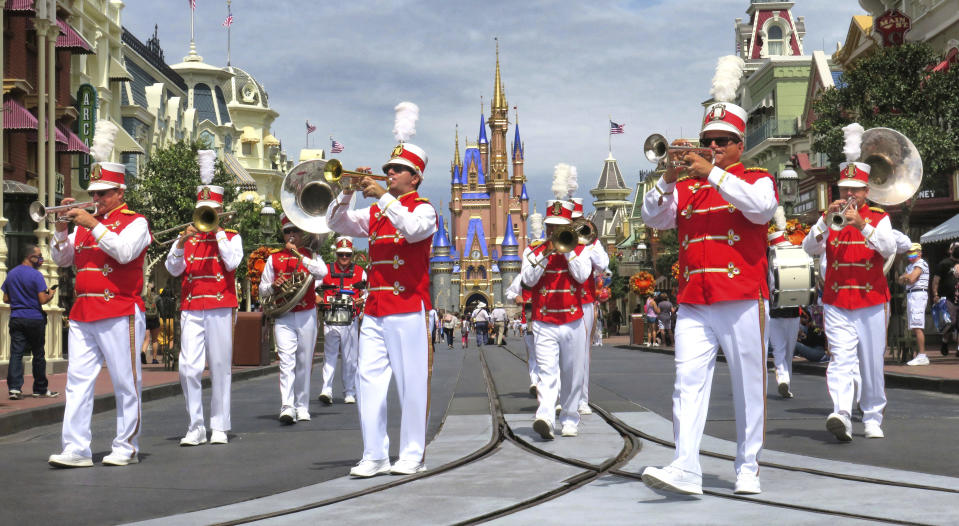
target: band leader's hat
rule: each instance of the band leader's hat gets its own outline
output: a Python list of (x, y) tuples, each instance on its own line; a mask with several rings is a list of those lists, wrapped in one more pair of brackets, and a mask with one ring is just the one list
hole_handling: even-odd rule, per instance
[(335, 253), (346, 253), (353, 254), (353, 247), (352, 238), (345, 236), (341, 236), (336, 239), (335, 244)]
[(410, 143), (400, 143), (392, 150), (389, 161), (383, 165), (383, 172), (386, 173), (389, 165), (394, 164), (404, 165), (413, 169), (418, 175), (423, 176), (428, 160), (426, 153), (422, 148)]
[(552, 224), (565, 225), (571, 223), (573, 208), (573, 204), (569, 202), (558, 200), (551, 200), (547, 202), (547, 213), (543, 223), (548, 224)]
[(871, 168), (869, 164), (860, 162), (845, 162), (840, 164), (840, 173), (838, 187), (867, 187)]
[(707, 107), (703, 124), (700, 136), (708, 131), (715, 130), (729, 132), (736, 135), (741, 139), (745, 133), (746, 121), (747, 113), (743, 108), (730, 102), (717, 102)]
[(125, 180), (125, 167), (122, 163), (109, 162), (103, 161), (95, 164), (90, 176), (90, 183), (86, 191), (98, 191), (114, 189), (126, 189)]
[(196, 208), (203, 206), (222, 207), (223, 205), (224, 193), (224, 188), (220, 186), (210, 185), (201, 185), (197, 187), (198, 194)]
[(573, 219), (583, 217), (583, 199), (578, 197), (573, 197), (569, 199), (571, 200), (574, 206), (571, 217)]

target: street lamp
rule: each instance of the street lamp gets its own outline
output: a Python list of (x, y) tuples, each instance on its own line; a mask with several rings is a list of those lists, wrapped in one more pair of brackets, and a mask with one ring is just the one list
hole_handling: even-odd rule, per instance
[(795, 204), (798, 198), (798, 173), (792, 168), (791, 164), (787, 164), (785, 168), (780, 172), (779, 177), (780, 195), (783, 203), (789, 205), (791, 213), (791, 206)]
[(260, 230), (264, 237), (269, 237), (275, 233), (275, 228), (276, 210), (269, 205), (265, 205), (261, 210), (260, 215)]

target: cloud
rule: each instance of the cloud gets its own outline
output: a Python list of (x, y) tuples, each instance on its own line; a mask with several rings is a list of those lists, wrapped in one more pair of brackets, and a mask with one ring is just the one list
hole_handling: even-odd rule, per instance
[[(499, 38), (502, 76), (509, 105), (519, 108), (519, 124), (526, 151), (525, 169), (530, 196), (541, 205), (548, 198), (553, 166), (562, 161), (579, 167), (581, 195), (591, 205), (588, 189), (595, 185), (607, 154), (609, 118), (626, 125), (626, 134), (612, 137), (612, 148), (628, 185), (636, 184), (638, 171), (652, 168), (641, 152), (644, 138), (655, 131), (670, 138), (695, 135), (717, 57), (734, 52), (734, 19), (746, 17), (747, 0), (724, 0), (705, 3), (692, 0), (646, 1), (600, 0), (585, 2), (525, 1), (450, 2), (445, 0), (358, 0), (352, 3), (307, 1), (237, 0), (233, 2), (232, 64), (252, 74), (269, 91), (271, 107), (280, 113), (272, 131), (293, 159), (305, 145), (305, 119), (319, 127), (311, 139), (316, 147), (329, 148), (327, 137), (332, 134), (347, 147), (341, 158), (347, 166), (380, 165), (392, 149), (393, 106), (404, 99), (415, 102), (422, 110), (413, 142), (425, 148), (431, 159), (421, 191), (446, 210), (455, 125), (460, 125), (461, 142), (477, 139), (481, 95), (488, 118), (494, 78), (494, 36)], [(187, 2), (128, 2), (123, 11), (123, 24), (144, 41), (157, 23), (168, 63), (177, 63), (189, 50), (190, 13)], [(827, 54), (835, 50), (835, 41), (844, 39), (852, 15), (863, 13), (854, 2), (803, 0), (791, 10), (806, 21), (805, 53), (825, 47)], [(207, 64), (226, 65), (225, 3), (197, 2), (197, 48)], [(506, 143), (513, 140), (512, 125)]]

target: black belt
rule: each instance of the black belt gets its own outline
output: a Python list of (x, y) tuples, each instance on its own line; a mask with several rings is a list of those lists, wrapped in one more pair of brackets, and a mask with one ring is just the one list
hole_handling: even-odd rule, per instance
[(907, 293), (920, 292), (927, 292), (928, 289), (924, 288), (920, 289), (912, 289), (908, 291), (907, 292)]

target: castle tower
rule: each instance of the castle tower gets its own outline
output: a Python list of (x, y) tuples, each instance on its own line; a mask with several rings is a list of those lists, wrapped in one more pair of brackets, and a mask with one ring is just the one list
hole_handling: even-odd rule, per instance
[(481, 165), (480, 169), (484, 174), (489, 172), (489, 145), (486, 130), (486, 122), (481, 98), (481, 113), (480, 126), (478, 136), (477, 145), (480, 155)]
[(450, 255), (450, 243), (448, 238), (443, 215), (438, 214), (438, 230), (434, 235), (432, 247), (432, 256), (430, 262), (430, 275), (431, 297), (433, 298), (434, 308), (458, 311), (458, 295), (454, 293), (454, 289), (452, 285), (453, 261)]
[(511, 180), (512, 187), (510, 200), (509, 215), (515, 228), (514, 237), (522, 241), (519, 248), (520, 255), (525, 250), (526, 226), (529, 213), (529, 200), (525, 184), (524, 166), (525, 148), (520, 136), (518, 124), (518, 109), (517, 111), (514, 126), (514, 138), (512, 146), (512, 158), (513, 174)]
[(606, 160), (596, 186), (589, 193), (594, 196), (593, 206), (595, 210), (590, 217), (598, 230), (599, 239), (608, 252), (613, 252), (617, 239), (617, 227), (621, 226), (629, 217), (631, 202), (627, 199), (631, 192), (625, 183), (615, 158), (610, 153)]
[[(513, 224), (511, 215), (507, 217), (506, 226), (506, 230), (502, 244), (502, 255), (499, 259), (498, 264), (501, 279), (498, 297), (498, 301), (505, 303), (505, 292), (508, 287), (516, 276), (520, 273), (522, 263), (519, 250), (519, 243), (513, 233)], [(508, 305), (504, 305), (511, 314), (514, 309), (510, 309)]]

